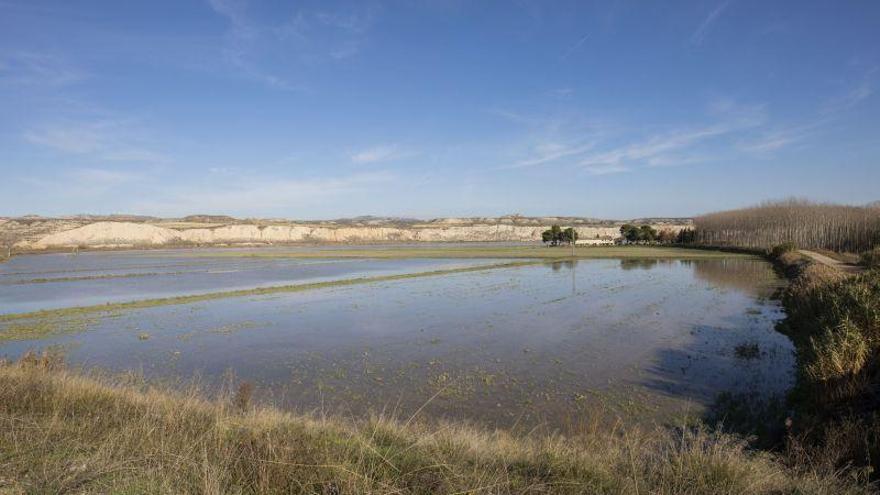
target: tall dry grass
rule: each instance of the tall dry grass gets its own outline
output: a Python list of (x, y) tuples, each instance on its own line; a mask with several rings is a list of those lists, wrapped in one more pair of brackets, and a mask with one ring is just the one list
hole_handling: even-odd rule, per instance
[(793, 279), (783, 297), (787, 318), (779, 328), (794, 341), (798, 359), (798, 381), (789, 403), (794, 409), (793, 433), (798, 439), (793, 450), (811, 465), (821, 464), (826, 467), (861, 466), (871, 472), (880, 460), (880, 418), (877, 413), (880, 406), (880, 274), (878, 270), (869, 270), (857, 275), (847, 275), (834, 268), (808, 261), (796, 254), (787, 253), (776, 260)]
[(778, 494), (809, 494), (868, 493), (868, 486), (835, 475), (786, 466), (770, 454), (750, 451), (741, 439), (700, 429), (606, 432), (567, 438), (553, 435), (519, 436), (503, 431), (487, 431), (456, 423), (426, 423), (377, 417), (361, 421), (294, 415), (251, 405), (237, 393), (209, 402), (194, 391), (184, 393), (67, 372), (51, 355), (31, 356), (19, 362), (0, 365), (0, 492), (17, 493), (316, 493), (320, 494), (427, 493)]

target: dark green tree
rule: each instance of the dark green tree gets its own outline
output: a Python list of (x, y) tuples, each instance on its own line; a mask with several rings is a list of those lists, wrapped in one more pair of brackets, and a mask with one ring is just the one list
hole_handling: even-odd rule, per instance
[(639, 240), (641, 241), (650, 243), (655, 241), (657, 237), (657, 231), (649, 225), (642, 225), (639, 229)]
[(640, 233), (639, 228), (631, 224), (625, 224), (620, 227), (620, 232), (621, 236), (629, 242), (638, 242), (640, 239)]
[(678, 231), (676, 242), (680, 244), (689, 244), (695, 242), (696, 238), (696, 233), (694, 229), (690, 228), (686, 228)]
[(570, 227), (563, 230), (559, 225), (554, 225), (549, 229), (543, 232), (542, 233), (542, 241), (546, 244), (553, 246), (557, 246), (564, 243), (571, 244), (575, 242), (578, 236), (576, 231)]

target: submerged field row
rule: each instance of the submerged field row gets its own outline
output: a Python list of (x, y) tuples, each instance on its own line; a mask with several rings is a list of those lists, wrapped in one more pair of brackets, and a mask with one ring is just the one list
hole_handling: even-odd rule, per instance
[[(0, 322), (9, 322), (18, 320), (66, 316), (131, 309), (138, 309), (159, 306), (185, 304), (225, 298), (277, 294), (333, 287), (408, 279), (412, 278), (462, 273), (530, 265), (543, 262), (542, 261), (519, 261), (410, 273), (364, 277), (289, 285), (284, 285), (212, 292), (171, 297), (143, 299), (139, 300), (74, 307), (52, 309), (29, 312), (0, 315)], [(0, 341), (4, 334), (0, 333)]]

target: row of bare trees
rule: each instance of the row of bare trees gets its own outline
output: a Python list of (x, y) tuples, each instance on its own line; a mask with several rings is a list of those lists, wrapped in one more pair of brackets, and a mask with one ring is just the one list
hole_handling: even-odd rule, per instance
[(851, 206), (813, 203), (805, 200), (786, 200), (764, 203), (754, 207), (708, 214), (695, 218), (696, 242), (711, 245), (726, 245), (744, 247), (767, 248), (786, 242), (794, 242), (798, 247), (825, 249), (841, 252), (862, 252), (880, 244), (880, 208), (872, 206)]

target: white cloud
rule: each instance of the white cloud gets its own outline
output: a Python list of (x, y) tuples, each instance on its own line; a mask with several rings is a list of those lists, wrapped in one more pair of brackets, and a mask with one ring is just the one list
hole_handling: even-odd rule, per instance
[(573, 44), (566, 50), (562, 57), (563, 60), (567, 59), (575, 52), (579, 50), (590, 37), (589, 32), (581, 37)]
[(247, 0), (208, 0), (208, 4), (216, 13), (230, 21), (223, 53), (229, 63), (245, 76), (275, 89), (288, 90), (303, 90), (307, 87), (301, 82), (303, 78), (301, 69), (307, 65), (326, 60), (340, 60), (354, 56), (360, 51), (373, 20), (373, 11), (370, 7), (359, 8), (343, 13), (331, 11), (311, 11), (301, 10), (282, 21), (262, 20), (250, 14)]
[(156, 163), (167, 161), (164, 156), (143, 146), (142, 139), (132, 135), (137, 133), (125, 121), (111, 120), (94, 120), (88, 121), (68, 120), (25, 131), (22, 138), (29, 143), (49, 148), (57, 152), (74, 155), (84, 155), (98, 160), (123, 162)]
[(101, 136), (97, 129), (92, 128), (91, 126), (83, 127), (52, 127), (28, 131), (24, 133), (24, 137), (28, 142), (48, 147), (65, 153), (80, 154), (93, 152), (97, 150), (101, 147)]
[(68, 62), (60, 57), (43, 53), (25, 52), (19, 52), (0, 57), (0, 83), (12, 84), (26, 86), (63, 86), (75, 83), (85, 79), (85, 74)]
[(569, 87), (562, 87), (560, 88), (555, 88), (550, 91), (550, 95), (562, 99), (570, 97), (575, 93), (574, 89)]
[(767, 153), (777, 151), (793, 144), (799, 142), (812, 135), (829, 121), (825, 118), (821, 118), (805, 124), (793, 126), (776, 128), (762, 133), (757, 137), (740, 144), (740, 149), (747, 152), (756, 153)]
[(246, 215), (251, 214), (264, 215), (268, 212), (287, 212), (287, 216), (295, 216), (303, 209), (325, 208), (332, 201), (342, 201), (354, 194), (368, 192), (381, 187), (394, 180), (394, 176), (384, 171), (343, 176), (294, 179), (295, 178), (236, 175), (223, 177), (218, 181), (212, 181), (199, 186), (191, 185), (173, 188), (165, 188), (150, 200), (136, 202), (129, 207), (134, 211), (160, 215), (179, 215), (196, 212), (220, 212), (228, 214)]
[(822, 113), (827, 114), (835, 114), (855, 107), (865, 100), (872, 96), (874, 92), (874, 84), (871, 76), (876, 71), (871, 71), (863, 80), (842, 94), (829, 100), (822, 108)]
[(713, 9), (704, 19), (693, 33), (690, 38), (691, 43), (698, 46), (702, 44), (711, 27), (717, 20), (728, 6), (730, 1), (724, 1)]
[(46, 177), (29, 176), (20, 178), (21, 182), (34, 190), (39, 195), (49, 198), (81, 202), (86, 209), (100, 208), (100, 202), (108, 193), (117, 192), (122, 188), (130, 187), (136, 184), (140, 186), (147, 178), (145, 174), (123, 170), (104, 168), (75, 168), (62, 171), (57, 175)]
[(680, 130), (650, 137), (644, 140), (610, 149), (587, 156), (580, 160), (579, 164), (586, 168), (600, 166), (607, 166), (624, 165), (630, 163), (648, 161), (669, 152), (688, 148), (703, 141), (729, 133), (738, 127), (723, 124), (719, 124), (691, 130)]
[(734, 138), (745, 136), (762, 127), (767, 119), (765, 105), (743, 105), (729, 99), (715, 99), (708, 105), (707, 112), (714, 122), (697, 127), (681, 128), (651, 133), (636, 132), (607, 121), (588, 121), (573, 119), (558, 119), (524, 116), (515, 112), (492, 111), (497, 115), (530, 128), (524, 141), (529, 142), (529, 146), (515, 148), (515, 153), (524, 157), (500, 169), (516, 169), (548, 165), (577, 168), (591, 175), (604, 175), (632, 171), (646, 167), (676, 166), (711, 161), (705, 157), (742, 151), (735, 146)]
[(375, 146), (352, 154), (350, 158), (353, 163), (363, 164), (385, 162), (397, 160), (413, 154), (404, 150), (395, 144)]
[(593, 143), (570, 145), (553, 142), (544, 142), (537, 145), (533, 148), (531, 157), (517, 162), (504, 168), (522, 168), (545, 164), (585, 153), (592, 149), (596, 145)]
[(620, 165), (593, 165), (591, 166), (584, 167), (584, 170), (591, 175), (607, 175), (627, 172), (631, 170), (627, 167)]
[(106, 169), (90, 168), (82, 168), (76, 169), (70, 173), (72, 178), (81, 183), (102, 186), (116, 186), (125, 183), (139, 181), (143, 176), (142, 174), (126, 171)]
[(874, 89), (872, 77), (875, 71), (871, 70), (862, 81), (841, 94), (831, 98), (823, 105), (819, 109), (816, 116), (802, 123), (788, 126), (779, 126), (769, 130), (756, 138), (740, 143), (740, 149), (753, 153), (771, 153), (788, 147), (815, 135), (842, 118), (846, 111), (854, 108), (873, 95)]
[(713, 158), (701, 155), (691, 155), (675, 154), (673, 155), (658, 155), (647, 160), (646, 164), (650, 167), (672, 167), (692, 164), (697, 163), (705, 163), (711, 161)]

